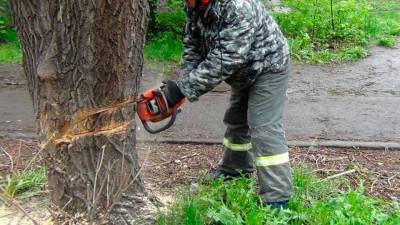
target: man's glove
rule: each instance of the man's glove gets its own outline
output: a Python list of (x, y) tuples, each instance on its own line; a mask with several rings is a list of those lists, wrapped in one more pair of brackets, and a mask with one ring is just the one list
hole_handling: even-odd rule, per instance
[(163, 84), (160, 88), (161, 90), (164, 94), (168, 102), (169, 106), (174, 106), (180, 102), (181, 100), (185, 98), (185, 97), (180, 90), (177, 85), (175, 81), (169, 80), (165, 80), (162, 82)]

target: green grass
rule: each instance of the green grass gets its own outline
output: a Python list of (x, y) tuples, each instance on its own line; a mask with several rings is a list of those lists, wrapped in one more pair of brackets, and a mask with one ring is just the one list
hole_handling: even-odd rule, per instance
[[(354, 61), (368, 56), (368, 48), (372, 45), (379, 45), (384, 47), (393, 48), (395, 45), (395, 38), (400, 35), (400, 1), (396, 0), (383, 0), (379, 1), (369, 0), (333, 0), (333, 17), (331, 17), (331, 9), (330, 0), (283, 0), (283, 5), (292, 9), (289, 13), (273, 13), (280, 27), (287, 37), (290, 43), (293, 58), (308, 63), (323, 63), (343, 61)], [(177, 20), (182, 24), (183, 16), (176, 20), (176, 11), (172, 11), (170, 16), (163, 14), (163, 17), (158, 18), (159, 22), (166, 23), (160, 27), (165, 27), (169, 32), (159, 34), (148, 43), (145, 50), (146, 60), (155, 62), (166, 61), (178, 63), (183, 49), (181, 41), (176, 26), (171, 26), (171, 21)], [(334, 23), (334, 29), (332, 26), (332, 18)]]
[(6, 63), (17, 64), (22, 62), (22, 54), (20, 46), (18, 42), (9, 42), (7, 43), (0, 43), (0, 63)]
[(0, 15), (0, 63), (13, 63), (11, 64), (21, 63), (22, 59), (22, 54), (18, 39), (17, 34), (15, 30), (11, 28), (6, 28), (9, 26), (3, 26), (2, 28), (2, 18)]
[[(334, 61), (354, 61), (367, 56), (369, 47), (376, 44), (385, 47), (391, 48), (395, 47), (396, 37), (400, 35), (400, 1), (396, 0), (333, 0), (333, 19), (336, 29), (332, 28), (331, 21), (330, 0), (283, 0), (283, 4), (292, 9), (290, 13), (278, 13), (274, 14), (282, 30), (289, 39), (293, 58), (310, 63), (326, 63)], [(157, 14), (156, 26), (158, 30), (163, 32), (150, 35), (151, 39), (147, 44), (144, 52), (147, 65), (162, 62), (167, 62), (166, 71), (170, 70), (180, 61), (183, 50), (182, 38), (180, 33), (183, 29), (185, 17), (183, 13), (181, 1), (168, 1), (173, 10)], [(20, 47), (17, 43), (15, 31), (11, 29), (0, 30), (0, 51), (0, 62), (7, 63), (21, 63), (22, 56)]]
[(15, 197), (28, 197), (37, 194), (43, 188), (46, 183), (45, 169), (43, 167), (33, 170), (29, 170), (25, 172), (20, 172), (16, 174), (12, 175), (8, 175), (5, 181), (1, 185), (5, 191), (4, 195), (5, 194), (10, 197), (14, 198)]
[(166, 32), (160, 34), (152, 39), (146, 46), (144, 52), (146, 60), (155, 61), (166, 61), (179, 62), (183, 51), (183, 45), (181, 39), (171, 32)]
[(379, 46), (390, 48), (394, 48), (395, 46), (395, 38), (392, 36), (386, 36), (388, 37), (384, 37), (380, 38), (379, 42), (378, 43)]
[(197, 192), (183, 191), (177, 201), (167, 213), (160, 213), (158, 220), (158, 225), (173, 225), (177, 224), (190, 225), (216, 224), (237, 225), (291, 224), (296, 225), (304, 224), (317, 225), (358, 225), (367, 225), (371, 224), (393, 225), (400, 224), (400, 209), (398, 204), (390, 203), (363, 194), (362, 182), (357, 190), (350, 188), (349, 182), (345, 180), (337, 181), (320, 181), (311, 170), (297, 168), (294, 173), (294, 180), (296, 193), (289, 203), (289, 209), (281, 210), (273, 210), (262, 205), (254, 189), (255, 180), (242, 178), (234, 181), (224, 182), (220, 180), (207, 184), (200, 185)]
[(367, 56), (369, 46), (376, 44), (386, 47), (393, 48), (395, 45), (395, 36), (400, 36), (400, 2), (396, 0), (371, 1), (367, 0), (333, 0), (331, 9), (331, 0), (283, 0), (283, 5), (291, 9), (290, 13), (275, 13), (274, 15), (283, 31), (289, 40), (293, 57), (298, 60), (310, 63), (325, 63), (333, 61), (347, 61), (356, 60)]

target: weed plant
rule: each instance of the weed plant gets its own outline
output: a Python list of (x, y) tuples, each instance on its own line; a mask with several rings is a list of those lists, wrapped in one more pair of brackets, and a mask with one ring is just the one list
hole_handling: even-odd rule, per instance
[(12, 198), (19, 197), (27, 197), (35, 195), (40, 191), (41, 191), (46, 183), (45, 169), (42, 167), (40, 168), (23, 172), (18, 172), (15, 174), (7, 175), (6, 180), (1, 184), (2, 188), (5, 192), (4, 194)]
[(362, 182), (357, 190), (347, 187), (344, 192), (342, 187), (349, 186), (349, 182), (345, 180), (335, 181), (320, 181), (310, 169), (296, 168), (294, 174), (295, 196), (290, 200), (288, 209), (276, 210), (263, 206), (254, 189), (255, 180), (243, 178), (227, 182), (220, 180), (215, 181), (210, 184), (201, 184), (196, 192), (186, 190), (179, 194), (180, 197), (167, 213), (160, 213), (158, 220), (158, 225), (173, 225), (177, 224), (192, 225), (220, 224), (225, 225), (263, 225), (267, 224), (280, 225), (290, 224), (297, 225), (304, 224), (317, 225), (370, 225), (374, 224), (393, 225), (400, 224), (400, 209), (398, 205), (364, 195)]

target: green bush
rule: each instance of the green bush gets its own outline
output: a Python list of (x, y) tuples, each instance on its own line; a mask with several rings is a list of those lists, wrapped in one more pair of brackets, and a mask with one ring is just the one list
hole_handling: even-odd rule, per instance
[(393, 35), (399, 35), (400, 31), (400, 16), (399, 11), (392, 8), (399, 7), (400, 3), (393, 0), (389, 0), (378, 3), (372, 1), (362, 0), (283, 0), (283, 6), (290, 8), (289, 12), (279, 12), (274, 14), (281, 28), (290, 41), (293, 56), (297, 59), (309, 62), (321, 62), (347, 60), (354, 60), (367, 56), (367, 48), (369, 43), (379, 40), (379, 45), (390, 47), (394, 47)]
[(8, 0), (0, 0), (0, 63), (21, 63), (22, 59), (22, 54), (19, 42), (17, 33), (13, 27), (10, 8)]
[(13, 30), (12, 25), (12, 21), (10, 11), (9, 4), (7, 0), (0, 0), (0, 42), (6, 42), (15, 41), (17, 40), (15, 31)]
[[(18, 42), (18, 38), (17, 33), (13, 28), (9, 28), (1, 29), (1, 25), (0, 26), (0, 42), (7, 42)], [(0, 19), (0, 24), (1, 24), (1, 20)]]
[(395, 45), (395, 40), (393, 36), (387, 36), (382, 38), (381, 38), (378, 43), (379, 45), (384, 47), (393, 48)]
[(167, 6), (160, 11), (157, 8), (157, 0), (149, 0), (150, 9), (148, 35), (149, 39), (151, 39), (155, 36), (159, 35), (164, 32), (171, 32), (178, 36), (182, 36), (184, 32), (184, 27), (186, 20), (186, 14), (184, 10), (184, 1), (180, 0), (167, 0)]
[(183, 35), (184, 31), (184, 28), (186, 20), (186, 14), (184, 10), (184, 1), (180, 0), (168, 0), (168, 6), (165, 12), (158, 12), (156, 15), (156, 24), (158, 32), (171, 32), (177, 35)]
[(182, 41), (184, 32), (184, 28), (186, 20), (186, 14), (184, 10), (184, 1), (180, 0), (168, 0), (166, 10), (161, 12), (157, 11), (156, 4), (157, 0), (149, 0), (150, 8), (150, 16), (149, 25), (148, 42), (145, 48), (145, 56), (147, 61), (160, 61), (177, 63), (180, 59), (183, 51), (183, 46)]
[(192, 225), (220, 224), (225, 225), (262, 225), (266, 224), (281, 225), (289, 224), (298, 225), (302, 224), (319, 225), (327, 225), (336, 224), (340, 225), (359, 224), (367, 225), (378, 224), (396, 225), (400, 223), (400, 209), (398, 205), (364, 195), (362, 183), (357, 191), (349, 188), (345, 191), (339, 190), (339, 186), (349, 186), (349, 181), (344, 180), (335, 182), (331, 181), (322, 181), (317, 178), (312, 171), (307, 169), (297, 168), (294, 173), (295, 195), (289, 203), (289, 209), (281, 210), (274, 210), (263, 206), (254, 189), (255, 180), (243, 178), (227, 182), (219, 180), (207, 185), (199, 185), (197, 192), (183, 191), (177, 201), (167, 213), (160, 213), (158, 220), (158, 225), (173, 225), (177, 224)]

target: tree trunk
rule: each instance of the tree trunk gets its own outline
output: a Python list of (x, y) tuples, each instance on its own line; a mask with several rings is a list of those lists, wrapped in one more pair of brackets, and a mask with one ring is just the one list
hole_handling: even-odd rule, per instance
[(12, 0), (11, 3), (15, 25), (18, 31), (24, 56), (23, 65), (36, 115), (41, 142), (44, 151), (50, 197), (56, 223), (79, 224), (86, 222), (97, 224), (137, 224), (151, 221), (153, 217), (154, 207), (144, 187), (140, 172), (137, 152), (135, 148), (136, 139), (135, 130), (135, 104), (143, 63), (143, 49), (145, 41), (147, 0), (39, 0)]

